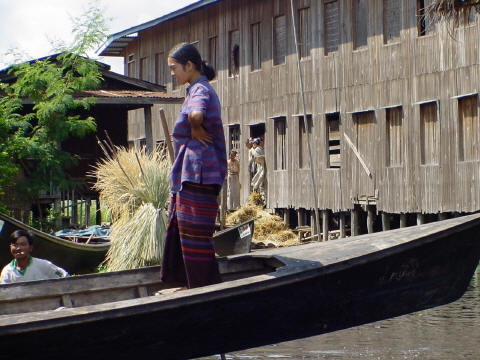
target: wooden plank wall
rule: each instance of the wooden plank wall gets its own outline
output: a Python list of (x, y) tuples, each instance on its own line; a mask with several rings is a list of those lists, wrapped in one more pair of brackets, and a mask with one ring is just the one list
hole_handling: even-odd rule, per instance
[[(449, 31), (445, 26), (438, 26), (424, 36), (418, 36), (416, 0), (400, 1), (400, 9), (394, 9), (396, 2), (388, 1), (384, 19), (384, 0), (366, 0), (361, 3), (368, 8), (367, 45), (354, 50), (354, 0), (338, 0), (338, 11), (333, 1), (295, 0), (296, 9), (309, 7), (311, 54), (301, 59), (301, 68), (304, 77), (307, 113), (312, 115), (312, 145), (319, 203), (314, 205), (309, 169), (299, 169), (299, 114), (303, 113), (300, 91), (289, 0), (225, 0), (140, 32), (139, 39), (126, 48), (125, 55), (134, 54), (137, 66), (142, 62), (148, 69), (143, 71), (149, 81), (155, 82), (155, 54), (168, 52), (176, 43), (183, 41), (197, 42), (201, 53), (207, 58), (210, 37), (217, 36), (217, 79), (212, 82), (221, 98), (224, 124), (240, 123), (242, 145), (250, 135), (250, 125), (264, 121), (268, 188), (267, 196), (268, 206), (272, 208), (312, 208), (329, 209), (335, 212), (352, 209), (356, 203), (371, 202), (380, 211), (395, 213), (421, 212), (434, 213), (449, 211), (468, 212), (480, 210), (480, 174), (478, 149), (474, 158), (462, 162), (459, 157), (458, 96), (479, 92), (479, 23)], [(437, 102), (438, 132), (435, 138), (436, 163), (422, 164), (421, 104), (430, 101)], [(329, 168), (326, 114), (340, 112), (341, 169)], [(274, 117), (286, 116), (286, 170), (273, 170), (274, 152)], [(281, 15), (286, 15), (286, 59), (284, 64), (273, 65), (273, 18)], [(387, 114), (390, 108), (400, 109), (402, 126), (394, 132), (397, 160), (390, 166), (388, 157)], [(240, 30), (240, 70), (238, 76), (228, 77), (229, 53), (229, 33), (233, 30)], [(260, 24), (261, 69), (251, 71), (251, 26), (254, 22)], [(129, 131), (131, 139), (144, 137), (142, 111), (130, 113)], [(248, 196), (247, 151), (244, 146), (240, 148), (242, 200)], [(158, 117), (158, 105), (153, 112), (155, 139), (163, 139)], [(369, 177), (344, 135), (351, 139), (371, 173)], [(166, 107), (171, 129), (179, 108), (178, 104)], [(185, 87), (174, 89), (170, 80), (167, 86), (170, 93), (184, 95)], [(389, 33), (384, 37), (384, 22), (391, 21), (392, 17), (398, 17), (399, 22), (385, 29)], [(332, 43), (336, 27), (339, 31), (338, 50)], [(479, 134), (464, 134), (467, 138), (478, 139)], [(322, 21), (327, 8), (328, 26)], [(327, 35), (331, 52), (324, 48)], [(332, 23), (337, 13), (339, 26)], [(478, 111), (474, 120), (478, 132)]]

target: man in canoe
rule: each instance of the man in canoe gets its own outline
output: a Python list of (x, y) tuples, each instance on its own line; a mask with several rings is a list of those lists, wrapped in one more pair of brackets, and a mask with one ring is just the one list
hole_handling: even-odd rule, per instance
[(193, 44), (183, 43), (173, 48), (168, 57), (168, 64), (171, 72), (179, 85), (188, 84), (184, 103), (173, 128), (172, 134), (175, 158), (170, 174), (171, 197), (166, 238), (162, 262), (162, 280), (166, 282), (181, 282), (189, 289), (222, 282), (215, 256), (212, 239), (218, 207), (218, 195), (225, 178), (227, 170), (227, 159), (223, 126), (220, 112), (221, 108), (217, 94), (209, 82), (215, 77), (215, 70), (203, 60)]
[(10, 236), (10, 250), (14, 259), (7, 265), (3, 269), (0, 276), (0, 284), (12, 283), (26, 281), (41, 280), (53, 278), (59, 278), (68, 276), (68, 273), (63, 269), (46, 260), (32, 257), (31, 253), (33, 249), (33, 234), (23, 230), (15, 230)]

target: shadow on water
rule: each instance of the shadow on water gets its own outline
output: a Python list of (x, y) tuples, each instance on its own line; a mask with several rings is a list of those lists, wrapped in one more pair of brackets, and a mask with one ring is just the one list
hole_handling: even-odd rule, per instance
[[(411, 359), (434, 360), (480, 359), (480, 265), (473, 277), (468, 289), (462, 298), (452, 303), (435, 308), (395, 318), (323, 335), (235, 352), (226, 355), (226, 359), (292, 359), (315, 360), (354, 360), (358, 359), (367, 360), (407, 360)], [(202, 360), (219, 359), (219, 356), (203, 357)], [(250, 329), (251, 334), (255, 337), (255, 329)]]

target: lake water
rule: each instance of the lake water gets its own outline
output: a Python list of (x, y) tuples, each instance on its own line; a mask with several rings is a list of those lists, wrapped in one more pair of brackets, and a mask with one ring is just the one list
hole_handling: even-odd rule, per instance
[[(367, 360), (407, 360), (411, 359), (428, 360), (441, 360), (480, 359), (480, 266), (474, 276), (467, 291), (462, 298), (452, 303), (439, 307), (395, 318), (323, 335), (226, 354), (227, 359), (279, 359), (330, 360), (354, 360), (358, 359)], [(201, 358), (205, 359), (219, 359), (218, 356)], [(252, 335), (256, 332), (252, 328)]]

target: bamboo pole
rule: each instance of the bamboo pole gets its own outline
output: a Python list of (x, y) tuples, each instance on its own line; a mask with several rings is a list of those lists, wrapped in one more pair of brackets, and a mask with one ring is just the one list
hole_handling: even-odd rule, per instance
[(171, 163), (173, 164), (174, 160), (174, 152), (170, 134), (169, 131), (167, 122), (164, 110), (162, 107), (159, 111), (160, 113), (160, 117), (165, 138), (167, 149)]
[[(310, 170), (312, 185), (314, 200), (314, 207), (316, 219), (315, 226), (315, 234), (319, 234), (319, 230), (320, 219), (318, 207), (318, 201), (316, 185), (314, 169), (311, 150), (310, 135), (311, 131), (310, 124), (307, 120), (307, 116), (303, 78), (301, 70), (300, 56), (297, 35), (295, 16), (295, 12), (294, 7), (293, 0), (290, 0), (292, 20), (294, 36), (296, 51), (298, 72), (301, 92), (304, 117), (304, 122), (307, 134), (307, 145), (309, 156)], [(317, 237), (320, 239), (320, 236)]]

